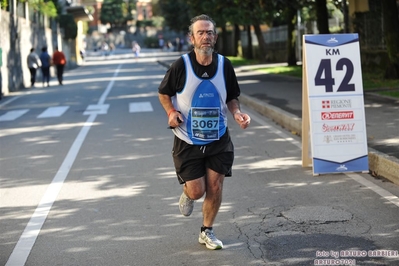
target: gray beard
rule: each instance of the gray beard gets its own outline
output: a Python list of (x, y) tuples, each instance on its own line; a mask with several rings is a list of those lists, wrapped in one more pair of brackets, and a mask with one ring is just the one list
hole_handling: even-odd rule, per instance
[(204, 48), (195, 48), (195, 51), (202, 55), (208, 56), (212, 55), (213, 51), (214, 51), (213, 47), (206, 47)]

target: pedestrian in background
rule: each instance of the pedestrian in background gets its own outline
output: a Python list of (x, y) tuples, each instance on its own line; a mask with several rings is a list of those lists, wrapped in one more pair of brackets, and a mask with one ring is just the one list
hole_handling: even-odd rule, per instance
[(30, 72), (31, 80), (30, 78), (31, 83), (31, 87), (34, 87), (36, 81), (36, 77), (37, 69), (41, 67), (41, 61), (39, 57), (36, 53), (34, 48), (32, 48), (31, 47), (30, 52), (27, 58), (27, 64)]
[(53, 63), (56, 67), (57, 71), (57, 78), (60, 85), (63, 85), (63, 78), (64, 68), (66, 63), (66, 59), (64, 54), (63, 52), (58, 50), (58, 47), (55, 47), (55, 51), (53, 54), (52, 59)]
[(168, 123), (175, 135), (172, 154), (178, 181), (183, 185), (183, 192), (180, 197), (179, 204), (180, 212), (185, 216), (191, 215), (194, 207), (194, 202), (205, 195), (202, 207), (203, 218), (198, 241), (209, 249), (223, 249), (223, 243), (214, 235), (213, 225), (222, 201), (223, 182), (226, 175), (230, 177), (234, 158), (234, 148), (227, 125), (228, 110), (242, 129), (248, 128), (251, 118), (246, 114), (241, 112), (238, 98), (240, 94), (240, 90), (232, 64), (227, 58), (213, 51), (217, 38), (215, 21), (207, 15), (200, 15), (192, 19), (189, 28), (190, 39), (194, 46), (193, 50), (176, 60), (167, 72), (158, 89), (160, 102), (168, 116)]
[(42, 51), (39, 57), (40, 57), (41, 63), (41, 67), (43, 78), (43, 88), (46, 81), (47, 83), (47, 87), (49, 87), (50, 75), (51, 57), (48, 53), (47, 51), (47, 47), (43, 47), (41, 51)]
[(141, 48), (137, 42), (135, 41), (133, 41), (132, 48), (133, 54), (134, 52), (135, 57), (139, 57)]

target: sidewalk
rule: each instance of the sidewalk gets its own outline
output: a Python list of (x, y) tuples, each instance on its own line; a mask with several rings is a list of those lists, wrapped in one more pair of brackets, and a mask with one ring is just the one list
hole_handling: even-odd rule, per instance
[[(278, 75), (271, 75), (251, 70), (254, 66), (236, 67), (236, 73), (241, 89), (240, 101), (244, 104), (263, 115), (272, 119), (278, 124), (290, 131), (301, 136), (302, 128), (302, 80), (298, 78)], [(383, 97), (373, 93), (365, 93), (364, 98), (366, 120), (366, 124), (369, 152), (369, 164), (370, 170), (373, 175), (383, 177), (399, 185), (399, 99)], [(167, 67), (173, 62), (171, 61), (158, 62)]]

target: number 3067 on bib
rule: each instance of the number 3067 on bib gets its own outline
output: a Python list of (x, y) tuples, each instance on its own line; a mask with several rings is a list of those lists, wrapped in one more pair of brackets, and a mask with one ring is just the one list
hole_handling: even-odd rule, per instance
[[(303, 113), (302, 120), (303, 166), (307, 165), (306, 161), (309, 156), (309, 162), (313, 167), (313, 174), (348, 172), (368, 172), (368, 154), (362, 78), (358, 34), (334, 34), (330, 35), (303, 35)], [(310, 140), (311, 152), (307, 152)]]

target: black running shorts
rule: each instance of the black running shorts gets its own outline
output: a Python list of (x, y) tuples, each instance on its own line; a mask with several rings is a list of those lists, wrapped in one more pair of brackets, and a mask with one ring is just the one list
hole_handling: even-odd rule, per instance
[(217, 172), (226, 176), (231, 176), (231, 170), (234, 159), (234, 147), (230, 137), (228, 129), (226, 129), (226, 133), (218, 140), (206, 145), (202, 146), (188, 144), (184, 141), (175, 136), (172, 153), (177, 176), (179, 183), (184, 184), (185, 182), (199, 178), (205, 175), (207, 167)]

